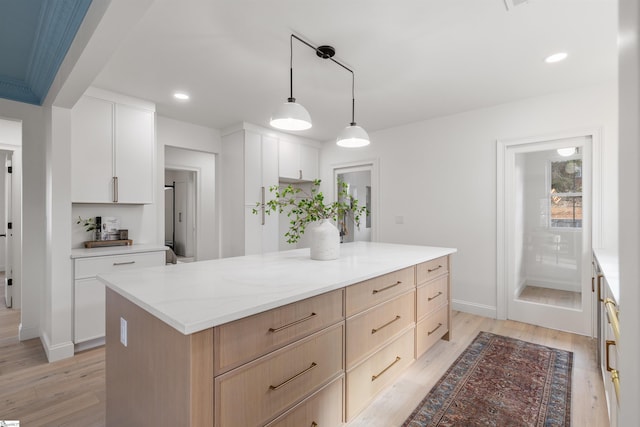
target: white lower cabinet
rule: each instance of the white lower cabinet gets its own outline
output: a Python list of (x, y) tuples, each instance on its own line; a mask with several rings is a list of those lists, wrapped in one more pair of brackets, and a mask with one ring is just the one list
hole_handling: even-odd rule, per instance
[(143, 268), (164, 265), (166, 256), (165, 250), (157, 250), (157, 251), (116, 255), (76, 258), (74, 264), (74, 343), (77, 344), (105, 337), (105, 285), (97, 279), (97, 275), (137, 268)]

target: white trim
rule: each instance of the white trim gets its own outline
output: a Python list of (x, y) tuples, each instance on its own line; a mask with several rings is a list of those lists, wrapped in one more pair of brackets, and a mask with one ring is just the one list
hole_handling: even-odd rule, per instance
[[(198, 167), (194, 167), (170, 164), (165, 164), (163, 173), (168, 169), (178, 171), (193, 172), (195, 175), (194, 183), (196, 188), (195, 189), (195, 230), (190, 230), (193, 237), (193, 250), (194, 252), (192, 257), (195, 261), (199, 260), (198, 239), (198, 230), (201, 230), (202, 207), (201, 180), (202, 170)], [(165, 224), (163, 224), (163, 231), (165, 227)], [(174, 246), (175, 242), (173, 242)]]
[(43, 333), (40, 337), (44, 349), (49, 363), (54, 362), (74, 356), (74, 344), (72, 341), (68, 341), (52, 346), (49, 341), (47, 334)]
[(507, 253), (508, 225), (509, 217), (508, 212), (509, 208), (506, 204), (506, 194), (512, 182), (507, 179), (513, 166), (512, 157), (515, 152), (524, 152), (531, 151), (529, 145), (535, 144), (536, 150), (555, 149), (553, 141), (587, 137), (591, 137), (591, 149), (588, 154), (585, 149), (583, 156), (591, 163), (591, 189), (589, 199), (590, 213), (585, 212), (583, 220), (590, 219), (591, 241), (589, 247), (598, 247), (601, 241), (602, 227), (602, 158), (601, 151), (602, 127), (589, 127), (589, 128), (561, 131), (548, 134), (519, 138), (497, 139), (497, 173), (496, 182), (497, 186), (496, 227), (496, 251), (497, 255), (496, 270), (497, 277), (496, 296), (496, 318), (503, 320), (507, 318), (507, 310), (509, 298), (507, 283), (509, 253)]
[(476, 315), (489, 318), (496, 318), (496, 306), (490, 306), (462, 300), (452, 299), (452, 310), (459, 311)]
[(38, 328), (34, 327), (28, 328), (24, 328), (22, 323), (20, 323), (18, 329), (18, 333), (19, 341), (23, 341), (36, 338), (39, 338), (39, 332)]

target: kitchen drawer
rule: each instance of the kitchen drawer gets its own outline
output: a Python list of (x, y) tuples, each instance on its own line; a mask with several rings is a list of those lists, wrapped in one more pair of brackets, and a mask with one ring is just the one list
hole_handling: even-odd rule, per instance
[(410, 267), (364, 281), (347, 287), (345, 296), (346, 300), (346, 315), (350, 316), (371, 307), (404, 293), (409, 290), (415, 288), (415, 271), (414, 267)]
[(388, 385), (408, 366), (414, 361), (414, 328), (412, 328), (397, 339), (379, 351), (352, 370), (347, 373), (347, 399), (346, 404), (347, 408), (347, 420), (350, 420), (362, 410), (378, 392)]
[(219, 326), (214, 329), (214, 375), (220, 374), (294, 341), (342, 320), (343, 316), (343, 290), (340, 289), (314, 297)]
[(263, 424), (296, 404), (342, 373), (344, 356), (343, 346), (344, 332), (344, 324), (340, 323), (320, 332), (215, 378), (215, 427), (237, 426), (250, 427)]
[(436, 259), (419, 264), (416, 267), (416, 278), (417, 284), (421, 284), (438, 276), (449, 272), (449, 257), (445, 256)]
[(120, 255), (115, 255), (96, 257), (79, 258), (75, 260), (75, 279), (93, 277), (99, 274), (103, 274), (136, 268), (140, 268), (164, 265), (166, 255), (164, 251), (159, 251), (155, 252), (149, 252)]
[(322, 427), (336, 427), (342, 425), (343, 421), (343, 405), (344, 376), (341, 376), (319, 391), (305, 400), (277, 419), (267, 425), (267, 427), (309, 427), (313, 426)]
[(415, 291), (411, 291), (346, 320), (346, 364), (348, 369), (369, 355), (405, 329), (415, 323)]
[(439, 307), (448, 303), (449, 297), (448, 288), (449, 278), (448, 274), (437, 278), (423, 286), (419, 286), (417, 290), (417, 319), (420, 320), (425, 316), (434, 312)]
[(447, 304), (438, 309), (435, 313), (418, 322), (416, 328), (416, 358), (419, 358), (423, 354), (449, 331), (449, 326), (448, 322), (449, 318), (449, 305)]

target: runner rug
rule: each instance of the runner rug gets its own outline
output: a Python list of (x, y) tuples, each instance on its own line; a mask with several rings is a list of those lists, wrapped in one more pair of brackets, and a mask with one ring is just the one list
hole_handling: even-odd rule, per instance
[(451, 366), (404, 423), (402, 427), (451, 426), (570, 426), (571, 385), (573, 353), (481, 331), (471, 344)]

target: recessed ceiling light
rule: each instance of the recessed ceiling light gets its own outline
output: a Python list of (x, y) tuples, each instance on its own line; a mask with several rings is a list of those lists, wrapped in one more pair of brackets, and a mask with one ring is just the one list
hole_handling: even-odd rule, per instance
[(565, 52), (560, 52), (551, 55), (545, 58), (545, 62), (550, 63), (555, 63), (563, 60), (567, 58), (568, 54)]
[(187, 100), (191, 97), (189, 95), (183, 92), (176, 92), (173, 94), (174, 98), (175, 98), (179, 100)]

